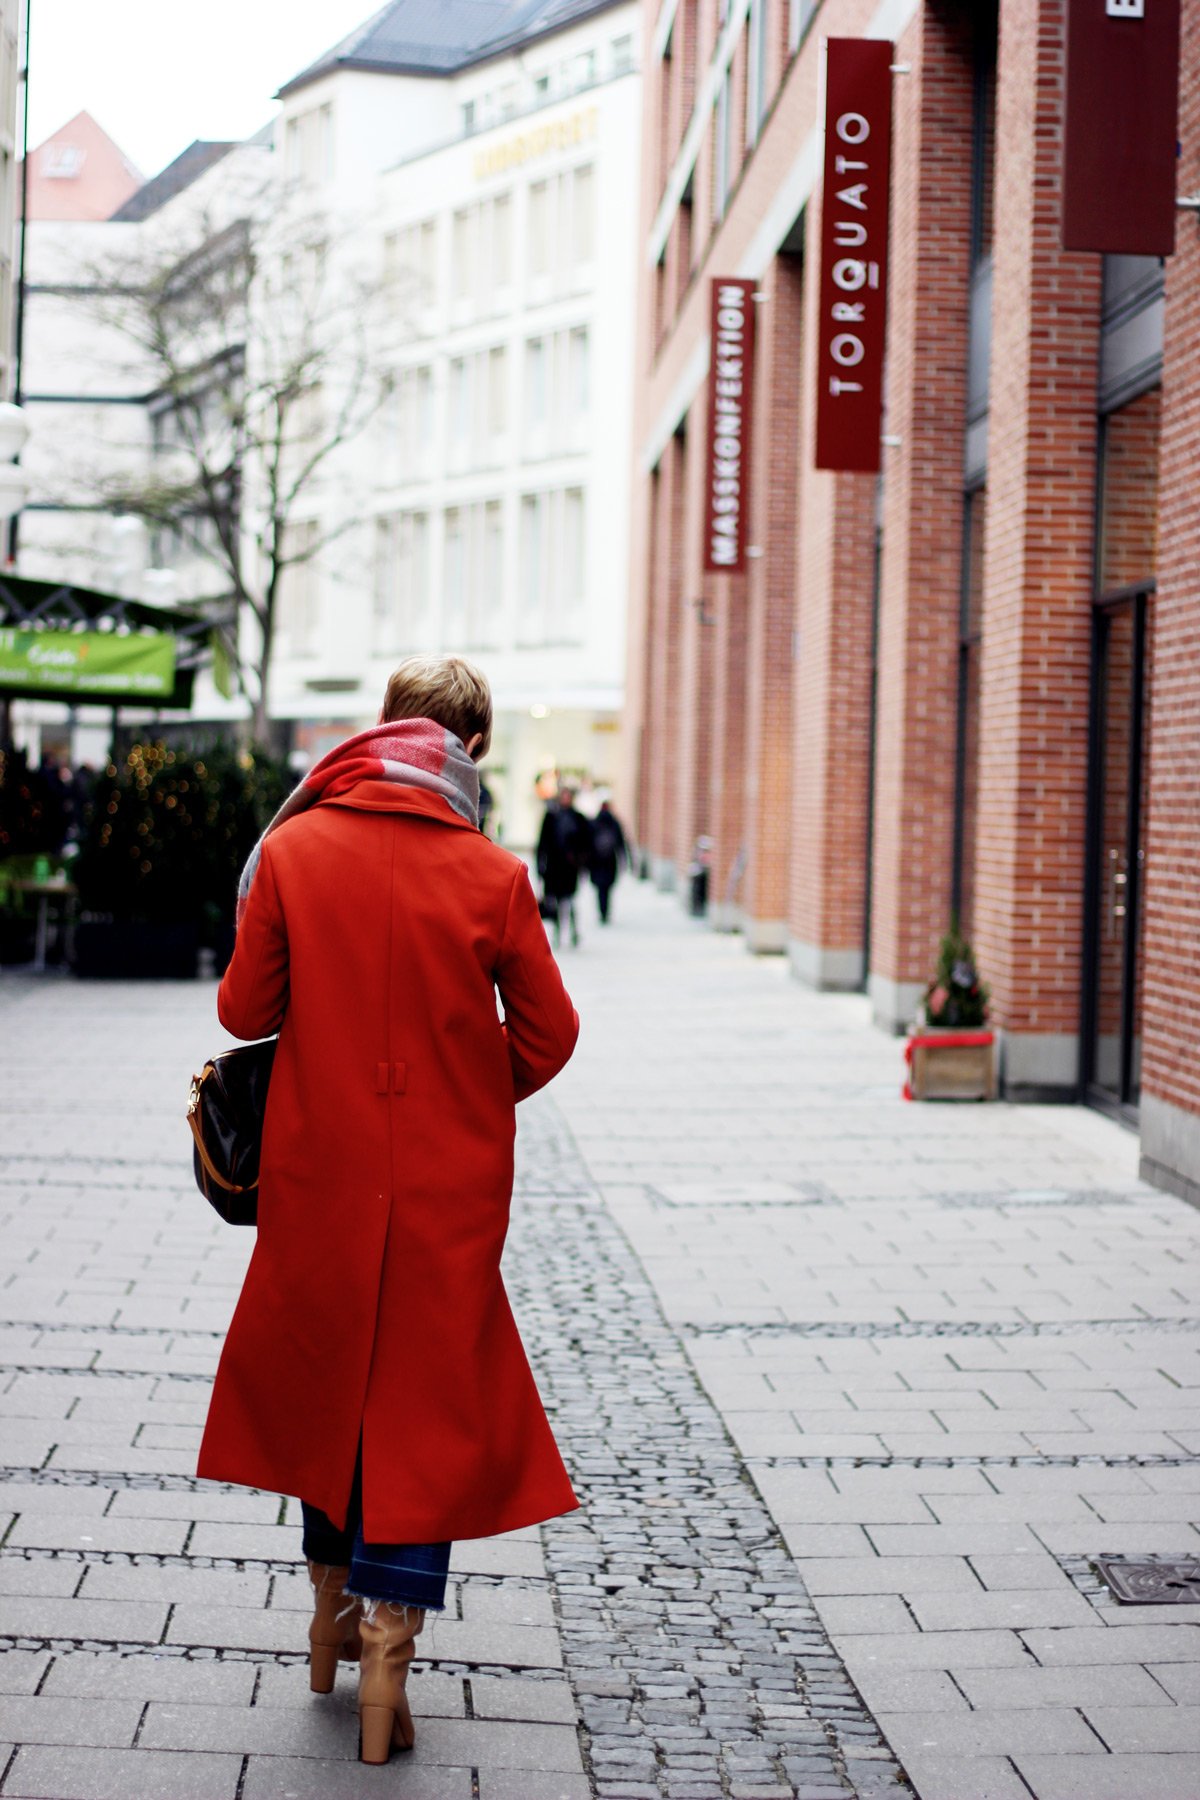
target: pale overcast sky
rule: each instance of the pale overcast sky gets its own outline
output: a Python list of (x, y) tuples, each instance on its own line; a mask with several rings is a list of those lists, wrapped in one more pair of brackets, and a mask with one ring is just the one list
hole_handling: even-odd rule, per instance
[(207, 0), (203, 7), (162, 0), (31, 0), (30, 145), (35, 147), (82, 109), (91, 113), (146, 177), (155, 174), (196, 138), (235, 139), (250, 135), (272, 115), (277, 87), (379, 9), (380, 0)]

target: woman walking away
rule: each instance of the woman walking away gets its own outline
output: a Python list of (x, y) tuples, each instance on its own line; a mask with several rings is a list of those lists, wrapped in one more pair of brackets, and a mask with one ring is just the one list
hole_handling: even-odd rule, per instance
[(620, 866), (628, 863), (628, 847), (623, 829), (608, 801), (604, 799), (592, 824), (589, 870), (592, 882), (596, 890), (600, 923), (608, 924), (611, 891), (617, 879)]
[(512, 1189), (514, 1104), (549, 1082), (571, 1056), (579, 1024), (550, 952), (524, 865), (477, 830), (478, 762), (491, 740), (492, 702), (484, 676), (459, 658), (410, 658), (390, 678), (379, 725), (352, 738), (318, 762), (271, 823), (242, 876), (236, 949), (217, 996), (220, 1021), (240, 1039), (279, 1033), (262, 1143), (257, 1241), (221, 1360), (199, 1459), (199, 1476), (301, 1496), (315, 1611), (309, 1635), (311, 1688), (330, 1692), (338, 1659), (359, 1660), (361, 1759), (376, 1764), (414, 1741), (404, 1682), (426, 1611), (442, 1608), (452, 1540), (504, 1533), (573, 1509), (577, 1504), (540, 1402), (500, 1277)]

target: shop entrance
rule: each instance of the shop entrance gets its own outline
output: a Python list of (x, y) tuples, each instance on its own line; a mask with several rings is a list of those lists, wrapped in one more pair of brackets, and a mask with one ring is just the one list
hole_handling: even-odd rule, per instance
[(1090, 816), (1087, 907), (1088, 979), (1085, 984), (1084, 1085), (1088, 1100), (1105, 1109), (1135, 1120), (1140, 1096), (1142, 1020), (1143, 879), (1144, 873), (1143, 819), (1146, 766), (1149, 590), (1112, 596), (1095, 609)]

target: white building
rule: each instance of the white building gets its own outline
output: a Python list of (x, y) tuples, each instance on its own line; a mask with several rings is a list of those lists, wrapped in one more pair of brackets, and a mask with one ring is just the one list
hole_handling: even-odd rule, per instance
[[(212, 573), (165, 533), (150, 541), (93, 510), (97, 475), (163, 452), (145, 367), (97, 324), (85, 295), (97, 263), (152, 260), (162, 247), (257, 210), (264, 265), (244, 352), (251, 381), (286, 305), (319, 293), (324, 327), (359, 334), (381, 403), (325, 460), (287, 519), (289, 553), (313, 554), (284, 573), (269, 694), (272, 717), (288, 722), (298, 764), (375, 719), (388, 672), (414, 650), (457, 650), (479, 661), (492, 679), (498, 714), (487, 774), (505, 840), (529, 845), (541, 815), (535, 784), (556, 769), (606, 785), (616, 776), (623, 685), (640, 108), (635, 59), (637, 0), (395, 1), (282, 88), (275, 125), (243, 147), (198, 145), (104, 220), (60, 218), (32, 227), (28, 353), (35, 432), (27, 460), (58, 495), (75, 467), (74, 493), (22, 517), (20, 571), (160, 600), (212, 592)], [(306, 402), (314, 438), (328, 437), (346, 377), (331, 359)], [(245, 542), (263, 515), (262, 483), (246, 468), (242, 504)], [(200, 681), (194, 711), (215, 721), (240, 710)], [(350, 319), (347, 296), (370, 288), (360, 319)]]
[[(271, 711), (296, 722), (298, 743), (314, 751), (372, 718), (391, 666), (413, 649), (459, 650), (482, 663), (494, 684), (498, 718), (488, 774), (508, 841), (530, 843), (539, 817), (534, 782), (556, 766), (607, 784), (615, 776), (623, 678), (639, 144), (635, 0), (542, 0), (508, 6), (501, 36), (495, 6), (398, 0), (282, 89), (277, 148), (293, 205), (308, 205), (375, 237), (380, 277), (394, 296), (391, 326), (379, 335), (393, 385), (371, 428), (347, 448), (361, 528), (289, 575), (283, 595)], [(310, 529), (323, 534), (328, 520), (315, 505)]]

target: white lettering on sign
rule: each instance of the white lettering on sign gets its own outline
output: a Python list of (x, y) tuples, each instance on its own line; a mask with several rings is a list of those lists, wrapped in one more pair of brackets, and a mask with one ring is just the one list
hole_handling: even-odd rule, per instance
[(1133, 19), (1144, 19), (1144, 0), (1106, 0), (1106, 14), (1110, 17)]
[(744, 359), (746, 331), (746, 294), (742, 286), (730, 284), (719, 289), (714, 354), (716, 369), (711, 470), (709, 558), (715, 568), (737, 564), (740, 523), (743, 503), (742, 444), (744, 418)]

